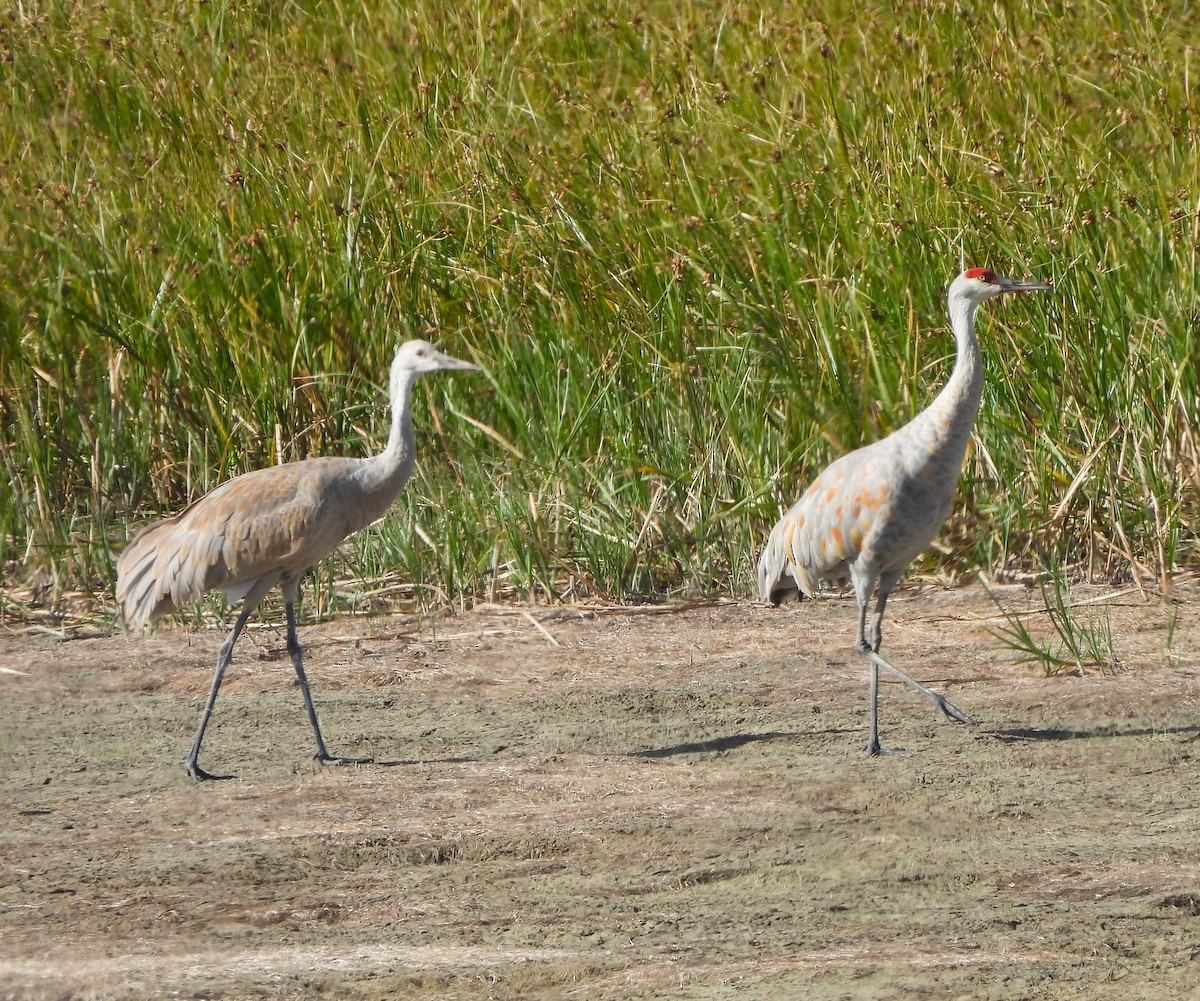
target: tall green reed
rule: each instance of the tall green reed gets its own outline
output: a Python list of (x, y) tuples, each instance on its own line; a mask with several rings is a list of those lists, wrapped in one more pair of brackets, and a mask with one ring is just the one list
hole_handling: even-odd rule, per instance
[(396, 340), (421, 334), (487, 364), (487, 377), (431, 381), (416, 399), (421, 465), (396, 513), (341, 554), (347, 572), (410, 577), (435, 596), (741, 594), (752, 588), (752, 555), (772, 520), (825, 461), (899, 426), (930, 400), (953, 361), (940, 290), (962, 264), (1055, 280), (1054, 293), (991, 311), (981, 324), (989, 380), (960, 500), (931, 571), (1027, 564), (1046, 557), (1093, 574), (1162, 578), (1191, 557), (1197, 483), (1195, 329), (1198, 164), (1188, 75), (1196, 15), (1174, 10), (1148, 21), (1121, 9), (993, 8), (963, 19), (950, 5), (812, 7), (642, 4), (408, 6), (113, 3), (97, 8), (61, 2), (26, 3), (0, 21), (12, 120), (0, 129), (0, 357), (1, 530), (6, 581), (38, 576), (104, 591), (129, 527), (251, 467), (320, 453), (366, 454), (385, 435), (382, 382)]

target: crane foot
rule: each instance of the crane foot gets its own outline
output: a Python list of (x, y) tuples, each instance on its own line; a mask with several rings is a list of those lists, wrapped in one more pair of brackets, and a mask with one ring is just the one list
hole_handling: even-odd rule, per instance
[(189, 776), (195, 781), (216, 781), (233, 779), (237, 776), (230, 774), (213, 774), (208, 772), (201, 768), (195, 760), (185, 761), (185, 768)]
[(336, 757), (326, 754), (319, 753), (314, 755), (314, 759), (323, 765), (339, 766), (340, 765), (361, 764), (374, 763), (374, 757)]
[(959, 722), (971, 725), (977, 725), (979, 721), (959, 709), (942, 696), (938, 696), (934, 701), (942, 716), (948, 722)]

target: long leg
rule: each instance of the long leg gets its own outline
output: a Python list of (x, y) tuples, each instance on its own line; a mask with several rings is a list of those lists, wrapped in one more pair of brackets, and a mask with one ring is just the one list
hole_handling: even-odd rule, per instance
[(865, 750), (870, 755), (881, 754), (877, 726), (878, 672), (880, 667), (885, 668), (934, 704), (945, 720), (974, 724), (978, 722), (956, 707), (941, 695), (925, 687), (878, 654), (882, 639), (881, 624), (888, 596), (900, 579), (900, 573), (889, 573), (882, 576), (879, 582), (878, 594), (868, 636), (866, 618), (871, 581), (855, 582), (855, 587), (859, 616), (856, 648), (870, 663), (870, 686), (869, 690), (870, 710), (869, 737)]
[(314, 756), (316, 760), (325, 765), (368, 763), (374, 759), (359, 757), (334, 757), (329, 754), (323, 740), (305, 672), (303, 667), (301, 648), (297, 637), (293, 594), (285, 594), (285, 604), (287, 624), (287, 648), (301, 687), (306, 708), (316, 742), (317, 751)]
[(872, 626), (872, 642), (871, 651), (879, 661), (878, 666), (882, 666), (891, 672), (934, 704), (946, 721), (957, 721), (975, 725), (976, 720), (960, 710), (942, 696), (925, 687), (878, 655), (882, 638), (881, 623), (888, 596), (900, 579), (901, 573), (884, 575), (880, 583), (879, 594)]
[(213, 710), (225, 671), (231, 661), (233, 648), (247, 620), (258, 604), (258, 597), (251, 599), (249, 595), (230, 633), (220, 648), (212, 685), (201, 721), (192, 746), (184, 762), (188, 774), (196, 781), (231, 779), (234, 775), (218, 775), (209, 773), (198, 766), (198, 757), (206, 728)]
[(878, 735), (878, 667), (876, 663), (868, 658), (870, 662), (869, 683), (869, 735), (865, 750), (869, 756), (878, 756), (881, 752), (881, 748)]
[(873, 651), (863, 651), (864, 655), (868, 658), (875, 667), (883, 667), (922, 695), (936, 706), (947, 721), (957, 721), (975, 725), (978, 721), (956, 707), (941, 695), (927, 688)]
[(867, 638), (870, 650), (878, 653), (882, 640), (882, 620), (888, 597), (899, 581), (902, 572), (889, 572), (882, 575), (879, 582), (878, 594), (870, 628), (870, 634)]
[[(866, 622), (868, 602), (875, 583), (875, 579), (855, 580), (854, 582), (858, 611), (856, 649), (869, 660), (869, 734), (865, 750), (868, 755), (875, 756), (880, 755), (881, 749), (878, 734), (878, 664), (867, 655), (872, 652), (871, 645), (866, 636)], [(877, 619), (873, 631), (877, 631)]]

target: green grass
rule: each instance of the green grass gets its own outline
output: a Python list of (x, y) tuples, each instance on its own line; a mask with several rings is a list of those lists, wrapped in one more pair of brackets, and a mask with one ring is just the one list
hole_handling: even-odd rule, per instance
[(956, 511), (926, 571), (1068, 564), (1091, 574), (1163, 578), (1193, 557), (1197, 499), (1197, 265), (1200, 158), (1194, 99), (1200, 15), (1175, 5), (735, 4), (657, 2), (469, 4), (23, 0), (0, 13), (0, 84), (13, 111), (0, 122), (0, 538), (5, 580), (105, 592), (132, 524), (181, 506), (225, 478), (266, 463), (318, 454), (367, 454), (386, 434), (382, 383), (397, 340), (425, 334), (488, 372), (429, 379), (416, 396), (420, 467), (389, 520), (345, 549), (337, 574), (414, 580), (420, 594), (459, 602), (476, 595), (649, 597), (750, 592), (753, 553), (780, 510), (831, 457), (896, 428), (932, 399), (953, 360), (941, 289), (964, 263), (1055, 282), (1054, 292), (987, 308), (981, 327), (989, 380)]
[[(1083, 674), (1084, 670), (1114, 671), (1119, 663), (1113, 637), (1108, 607), (1102, 604), (1078, 610), (1072, 598), (1070, 585), (1061, 570), (1047, 572), (1048, 580), (1040, 584), (1042, 605), (1034, 608), (1032, 618), (1039, 620), (1045, 615), (1052, 630), (1034, 627), (1018, 612), (1007, 609), (1001, 599), (989, 589), (989, 594), (1006, 624), (990, 631), (1006, 646), (1017, 654), (1018, 662), (1039, 663), (1048, 678), (1065, 671)], [(1175, 626), (1174, 617), (1168, 622), (1166, 648), (1168, 652)]]

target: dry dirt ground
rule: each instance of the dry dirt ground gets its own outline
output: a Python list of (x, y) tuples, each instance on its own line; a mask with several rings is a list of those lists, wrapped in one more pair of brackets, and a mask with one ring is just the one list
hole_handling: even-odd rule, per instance
[[(9, 629), (0, 645), (0, 998), (485, 998), (566, 999), (1175, 998), (1200, 996), (1200, 594), (1183, 588), (1173, 604), (1109, 590), (1076, 591), (1081, 621), (1108, 622), (1119, 662), (1114, 669), (1048, 677), (993, 636), (995, 606), (979, 588), (951, 590), (902, 589), (891, 602), (883, 652), (981, 720), (977, 727), (945, 723), (916, 693), (888, 680), (880, 697), (884, 758), (864, 756), (866, 670), (850, 649), (854, 604), (838, 597), (780, 609), (734, 604), (662, 609), (484, 608), (462, 616), (343, 618), (304, 627), (309, 675), (333, 753), (375, 755), (379, 764), (324, 769), (310, 760), (311, 737), (278, 626), (245, 636), (218, 703), (200, 763), (237, 780), (195, 785), (179, 765), (193, 737), (221, 633), (169, 626), (151, 635), (62, 640)], [(1002, 593), (1015, 608), (1035, 608), (1041, 596), (1011, 586)]]

